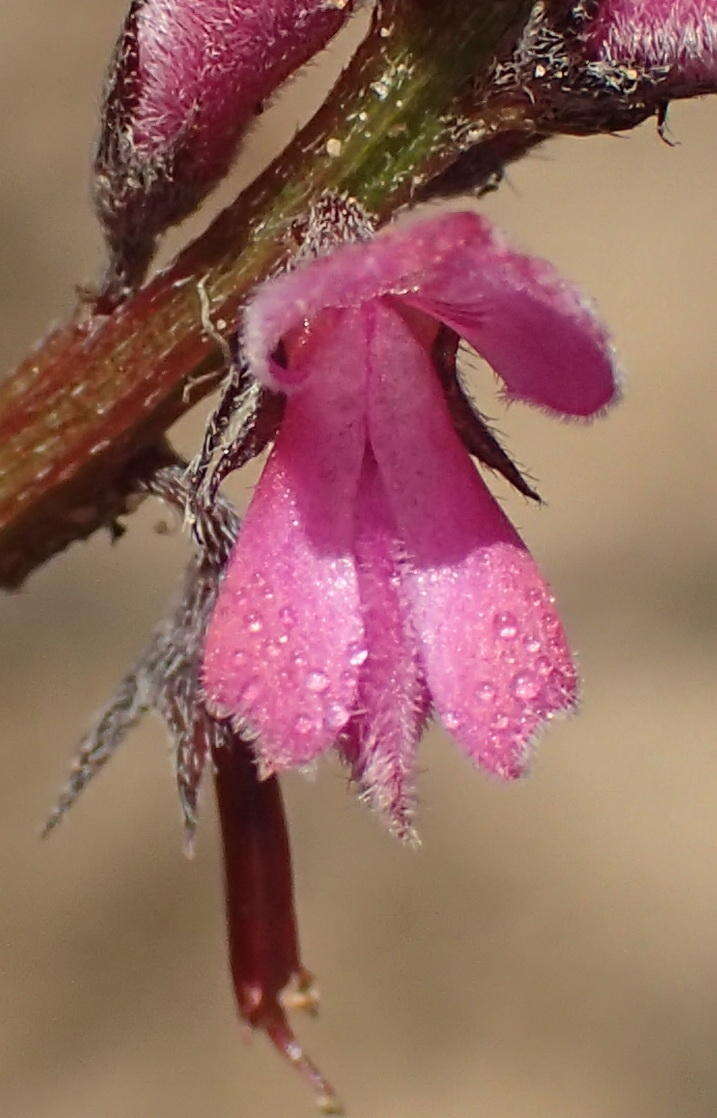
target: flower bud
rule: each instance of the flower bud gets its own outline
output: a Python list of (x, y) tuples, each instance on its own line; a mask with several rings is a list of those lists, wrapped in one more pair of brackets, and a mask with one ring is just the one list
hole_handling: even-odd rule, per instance
[(192, 212), (230, 167), (242, 132), (279, 84), (329, 42), (353, 7), (353, 0), (204, 0), (133, 0), (111, 64), (105, 93), (100, 138), (95, 161), (94, 201), (110, 249), (110, 267), (100, 302), (108, 309), (142, 281), (159, 235)]
[(624, 66), (631, 66), (664, 85), (666, 99), (692, 96), (717, 90), (717, 0), (599, 0), (594, 18), (588, 27), (586, 35), (588, 53), (594, 60)]

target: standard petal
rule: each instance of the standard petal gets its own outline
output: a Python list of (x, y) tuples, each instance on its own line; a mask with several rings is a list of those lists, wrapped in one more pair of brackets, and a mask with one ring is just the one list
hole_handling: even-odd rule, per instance
[(353, 548), (355, 495), (365, 446), (365, 387), (363, 380), (365, 337), (361, 313), (348, 312), (325, 315), (314, 331), (312, 349), (305, 354), (316, 373), (289, 402), (277, 442), (258, 485), (227, 568), (207, 634), (203, 676), (207, 705), (213, 713), (246, 723), (258, 736), (257, 751), (267, 771), (308, 763), (331, 744), (347, 721), (356, 696), (358, 672), (357, 652), (364, 644)]
[(367, 455), (357, 501), (356, 557), (366, 646), (356, 654), (361, 664), (356, 713), (342, 735), (341, 750), (352, 771), (352, 775), (367, 802), (385, 817), (393, 832), (403, 839), (412, 839), (416, 747), (428, 714), (428, 699), (419, 660), (418, 640), (412, 626), (401, 577), (401, 546), (373, 455)]
[[(411, 599), (413, 621), (419, 637), (429, 692), (445, 726), (476, 763), (505, 778), (517, 777), (525, 768), (528, 745), (541, 723), (559, 711), (568, 709), (576, 702), (576, 675), (565, 637), (549, 591), (525, 547), (485, 487), (452, 428), (437, 378), (425, 347), (393, 307), (377, 304), (374, 308), (369, 377), (369, 436), (396, 520), (412, 563), (403, 580)], [(410, 375), (411, 392), (401, 390), (405, 376)]]
[(591, 306), (574, 286), (564, 281), (549, 262), (510, 250), (478, 216), (463, 214), (464, 230), (452, 230), (458, 241), (445, 255), (440, 266), (435, 266), (415, 294), (407, 296), (408, 302), (452, 327), (473, 346), (504, 382), (507, 399), (519, 400), (565, 416), (590, 417), (614, 402), (620, 393), (614, 354), (606, 331)]
[(474, 214), (451, 212), (397, 223), (367, 244), (345, 246), (329, 256), (264, 285), (245, 314), (245, 349), (254, 374), (269, 384), (290, 387), (298, 375), (283, 373), (269, 357), (288, 331), (327, 306), (350, 307), (387, 294), (398, 295), (460, 332), (491, 365), (505, 383), (507, 395), (565, 415), (590, 416), (614, 401), (618, 394), (617, 375), (608, 336), (593, 311), (575, 288), (563, 281), (549, 263), (511, 251), (485, 220)]

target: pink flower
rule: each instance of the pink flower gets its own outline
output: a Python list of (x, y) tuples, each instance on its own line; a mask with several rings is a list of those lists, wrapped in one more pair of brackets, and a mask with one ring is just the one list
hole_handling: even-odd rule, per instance
[(588, 25), (587, 38), (589, 54), (600, 61), (641, 67), (649, 71), (664, 70), (662, 78), (671, 97), (688, 96), (717, 89), (717, 2), (713, 0), (600, 0), (594, 20)]
[(458, 333), (493, 365), (508, 395), (564, 415), (590, 417), (616, 397), (615, 372), (607, 337), (590, 309), (547, 263), (512, 252), (475, 214), (447, 213), (393, 227), (365, 245), (351, 245), (262, 287), (246, 315), (245, 345), (255, 376), (287, 393), (285, 418), (228, 563), (207, 633), (203, 677), (208, 709), (256, 733), (255, 747), (265, 773), (308, 764), (337, 741), (360, 787), (400, 833), (409, 834), (415, 749), (431, 705), (462, 749), (480, 766), (508, 780), (523, 773), (533, 735), (544, 720), (576, 703), (576, 674), (551, 594), (521, 540), (485, 486), (454, 429), (431, 351), (442, 323)]
[(261, 105), (289, 75), (326, 45), (352, 11), (352, 0), (196, 0), (133, 0), (111, 64), (95, 170), (95, 201), (113, 256), (114, 282), (132, 286), (141, 280), (157, 238), (167, 227), (187, 216), (228, 170), (240, 137)]

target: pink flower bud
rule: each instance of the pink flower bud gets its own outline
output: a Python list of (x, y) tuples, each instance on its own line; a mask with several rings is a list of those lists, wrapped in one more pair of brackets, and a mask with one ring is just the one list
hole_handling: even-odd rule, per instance
[(587, 36), (588, 52), (596, 60), (636, 67), (664, 82), (666, 98), (682, 97), (717, 91), (717, 0), (600, 0), (595, 18), (589, 28)]
[(100, 138), (95, 164), (94, 200), (110, 248), (111, 262), (104, 295), (108, 307), (140, 282), (150, 261), (158, 235), (190, 214), (228, 170), (242, 132), (279, 84), (323, 47), (346, 20), (354, 0), (243, 0), (133, 0), (113, 57), (105, 97)]

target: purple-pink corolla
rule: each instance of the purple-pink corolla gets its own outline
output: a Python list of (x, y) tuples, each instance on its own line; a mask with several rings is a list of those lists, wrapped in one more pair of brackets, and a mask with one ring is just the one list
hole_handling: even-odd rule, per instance
[(301, 65), (324, 47), (350, 14), (354, 0), (144, 0), (132, 0), (110, 67), (95, 165), (94, 199), (112, 256), (104, 298), (108, 308), (124, 291), (141, 281), (157, 237), (172, 224), (184, 219), (227, 172), (241, 136), (266, 99)]
[(513, 252), (476, 214), (447, 213), (394, 226), (369, 243), (346, 246), (262, 287), (246, 313), (244, 338), (250, 366), (261, 381), (287, 394), (285, 417), (228, 563), (207, 633), (203, 677), (208, 709), (254, 731), (259, 764), (266, 773), (308, 764), (336, 742), (366, 798), (389, 817), (396, 832), (409, 835), (416, 745), (431, 706), (462, 749), (480, 766), (508, 780), (524, 772), (531, 740), (542, 722), (576, 703), (576, 673), (552, 595), (519, 536), (485, 486), (452, 423), (433, 353), (441, 322), (469, 342), (503, 380), (506, 395), (566, 416), (590, 417), (616, 399), (616, 377), (610, 345), (593, 312), (547, 263)]
[(586, 38), (588, 55), (601, 61), (624, 66), (633, 65), (659, 76), (670, 96), (692, 96), (701, 92), (714, 92), (717, 88), (717, 0), (599, 0), (594, 18), (587, 27)]

